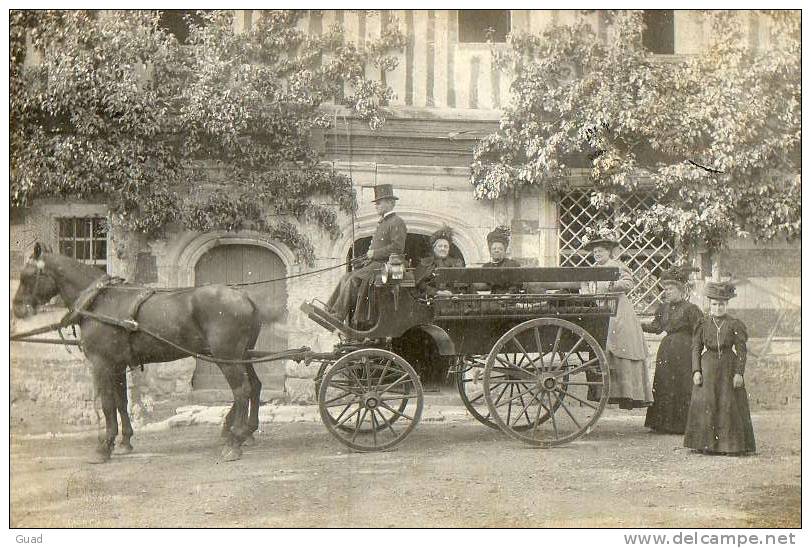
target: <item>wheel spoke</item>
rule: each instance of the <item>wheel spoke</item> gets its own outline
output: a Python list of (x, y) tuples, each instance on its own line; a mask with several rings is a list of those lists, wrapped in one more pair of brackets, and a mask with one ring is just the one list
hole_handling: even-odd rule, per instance
[(535, 367), (535, 360), (529, 357), (528, 353), (527, 352), (518, 340), (517, 337), (514, 337), (511, 339), (520, 350), (523, 354), (529, 361), (533, 368), (537, 370), (537, 367)]
[[(562, 333), (562, 327), (558, 326), (556, 337), (554, 342), (550, 360), (550, 370), (553, 363), (554, 357), (557, 353), (557, 351)], [(562, 361), (561, 366), (562, 368)]]
[(598, 408), (598, 407), (594, 405), (590, 402), (582, 399), (577, 396), (574, 395), (561, 388), (557, 388), (561, 393), (574, 399), (590, 407), (595, 410), (599, 409)]
[(494, 403), (494, 407), (497, 407), (506, 390), (508, 387), (507, 383), (506, 385), (505, 383), (503, 388), (501, 392), (498, 397), (495, 401)]
[(571, 355), (571, 354), (575, 352), (584, 341), (585, 339), (581, 336), (575, 345), (571, 348), (563, 359), (562, 362), (562, 366), (566, 364), (568, 359)]
[(555, 415), (555, 410), (552, 401), (551, 396), (551, 392), (547, 392), (547, 396), (549, 400), (549, 412), (552, 423), (553, 429), (555, 433), (555, 439), (559, 439), (559, 435)]
[(399, 378), (395, 381), (379, 391), (381, 393), (385, 393), (389, 391), (396, 386), (402, 385), (404, 381), (409, 380), (409, 374), (405, 373)]
[(510, 420), (510, 416), (512, 408), (512, 400), (516, 398), (513, 397), (514, 389), (515, 387), (511, 385), (510, 388), (510, 399), (505, 402), (509, 404), (507, 411), (507, 419), (506, 421), (509, 426)]
[(351, 417), (355, 415), (359, 415), (361, 407), (358, 407), (354, 412), (346, 416), (341, 422), (337, 423), (336, 422), (336, 426), (340, 426), (347, 422)]
[(574, 375), (589, 368), (592, 364), (599, 361), (599, 357), (596, 357), (570, 370), (564, 370), (566, 375)]
[(556, 394), (556, 398), (557, 400), (572, 420), (577, 426), (578, 430), (582, 430), (582, 426), (580, 424), (568, 408), (565, 402), (565, 398), (562, 398)]
[(412, 398), (414, 396), (411, 394), (403, 394), (402, 396), (398, 396), (382, 397), (378, 398), (378, 401), (397, 401), (408, 400)]
[(514, 423), (507, 422), (508, 426), (514, 426), (518, 421), (522, 415), (526, 416), (527, 422), (528, 424), (532, 424), (527, 411), (528, 408), (537, 398), (535, 394), (531, 392), (531, 388), (527, 391), (532, 395), (528, 403), (524, 401), (523, 396), (520, 399), (523, 405), (521, 412), (517, 415)]
[(386, 360), (385, 365), (378, 381), (378, 382), (375, 387), (376, 390), (380, 388), (380, 386), (382, 383), (386, 373), (388, 370), (389, 365), (391, 362), (390, 360)]
[(525, 394), (530, 393), (531, 393), (531, 389), (527, 390), (523, 392), (519, 392), (517, 395), (513, 395), (512, 391), (513, 387), (511, 385), (511, 394), (509, 399), (501, 402), (497, 405), (494, 405), (494, 407), (500, 407), (509, 403)]
[(359, 402), (359, 398), (358, 400), (357, 398), (352, 401), (348, 403), (344, 401), (342, 402), (333, 403), (329, 404), (326, 403), (322, 404), (323, 407), (328, 408), (339, 407), (343, 405), (351, 405)]
[[(538, 426), (540, 425), (541, 411), (542, 409), (546, 409), (546, 408), (542, 401), (538, 399), (540, 406), (539, 404), (538, 409), (536, 417), (533, 426), (533, 431), (537, 431)], [(547, 411), (548, 413), (548, 408)]]
[(383, 422), (388, 428), (396, 438), (397, 434), (395, 430), (394, 430), (390, 420), (387, 420), (383, 414), (379, 409), (374, 409), (372, 413), (377, 412), (383, 420)]
[(346, 406), (344, 409), (335, 420), (336, 422), (340, 421), (341, 418), (346, 412), (353, 404), (354, 402), (346, 405)]
[(376, 447), (377, 445), (377, 423), (376, 416), (374, 412), (374, 409), (372, 409), (371, 417), (372, 429), (373, 439), (373, 443)]
[(604, 384), (602, 382), (592, 381), (581, 381), (575, 382), (570, 381), (566, 382), (567, 385), (588, 386), (600, 386)]
[(360, 430), (360, 426), (364, 421), (368, 412), (368, 408), (364, 408), (363, 411), (363, 416), (359, 415), (359, 420), (357, 421), (355, 429), (351, 439), (354, 443), (355, 438), (356, 438), (358, 433)]
[(371, 390), (372, 386), (371, 385), (371, 380), (369, 366), (368, 359), (365, 359), (362, 361), (365, 375), (367, 389)]
[[(344, 393), (340, 395), (325, 401), (324, 404), (329, 407), (328, 403), (329, 404), (347, 396), (348, 395), (357, 396), (359, 395), (353, 392), (344, 390), (340, 388), (337, 388), (339, 390), (343, 390)], [(334, 385), (331, 384), (329, 388), (335, 388)]]
[(545, 367), (543, 359), (543, 352), (542, 341), (540, 336), (540, 332), (536, 326), (533, 330), (535, 342), (537, 346), (539, 356), (541, 364), (542, 371)]
[(380, 402), (381, 405), (388, 410), (396, 415), (413, 421), (413, 417), (407, 415), (396, 410), (384, 402)]

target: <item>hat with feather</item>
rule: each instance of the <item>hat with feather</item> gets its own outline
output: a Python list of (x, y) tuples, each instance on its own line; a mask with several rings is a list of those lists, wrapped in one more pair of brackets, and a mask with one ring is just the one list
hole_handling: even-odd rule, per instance
[(612, 249), (620, 245), (619, 239), (615, 231), (603, 224), (594, 228), (588, 227), (582, 241), (583, 249), (590, 251), (599, 246), (609, 249)]
[(430, 246), (433, 247), (435, 243), (439, 240), (446, 240), (448, 244), (452, 244), (453, 240), (453, 229), (447, 225), (443, 225), (443, 226), (432, 234), (430, 238)]
[(682, 286), (688, 283), (691, 272), (698, 272), (699, 268), (684, 266), (674, 266), (663, 272), (659, 278), (660, 285), (675, 285)]
[(487, 235), (487, 239), (488, 247), (492, 246), (493, 242), (501, 242), (505, 247), (509, 247), (510, 239), (511, 235), (510, 228), (502, 225), (497, 227)]
[(718, 282), (710, 282), (712, 281), (706, 283), (704, 290), (704, 294), (708, 299), (717, 300), (728, 301), (736, 296), (736, 290), (734, 285), (730, 281)]

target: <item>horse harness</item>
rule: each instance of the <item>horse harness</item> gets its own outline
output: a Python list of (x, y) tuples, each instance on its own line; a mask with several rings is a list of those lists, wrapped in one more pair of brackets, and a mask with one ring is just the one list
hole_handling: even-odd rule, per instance
[(117, 326), (127, 330), (127, 348), (130, 359), (130, 367), (134, 369), (137, 365), (143, 372), (143, 363), (137, 359), (132, 347), (131, 334), (140, 330), (137, 320), (138, 313), (145, 302), (157, 292), (150, 288), (136, 288), (137, 292), (136, 296), (130, 304), (126, 318), (117, 318), (93, 312), (90, 309), (96, 299), (105, 289), (124, 284), (124, 279), (105, 275), (82, 292), (77, 299), (73, 307), (62, 319), (60, 323), (65, 326), (78, 324), (82, 317), (87, 317), (108, 324)]

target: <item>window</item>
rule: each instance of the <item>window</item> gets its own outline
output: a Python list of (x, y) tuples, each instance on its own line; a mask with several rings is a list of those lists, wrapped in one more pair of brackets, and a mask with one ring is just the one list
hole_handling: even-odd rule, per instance
[(204, 10), (166, 10), (161, 12), (159, 20), (159, 27), (166, 30), (175, 36), (180, 44), (186, 44), (189, 36), (190, 28), (190, 23), (197, 25), (203, 25), (205, 21), (199, 12)]
[(57, 218), (58, 230), (57, 238), (59, 253), (85, 263), (94, 265), (106, 271), (107, 261), (107, 223), (105, 218), (101, 217)]
[(489, 39), (495, 42), (506, 42), (506, 37), (510, 30), (511, 19), (509, 10), (458, 10), (459, 43), (485, 43)]
[[(648, 235), (643, 235), (641, 227), (628, 223), (612, 223), (616, 228), (623, 252), (619, 259), (630, 267), (633, 273), (635, 285), (629, 296), (637, 312), (643, 314), (652, 314), (655, 306), (661, 301), (663, 292), (658, 283), (659, 275), (675, 264), (676, 254), (673, 242)], [(582, 238), (587, 227), (593, 226), (600, 221), (611, 221), (621, 214), (634, 217), (633, 213), (650, 208), (655, 204), (651, 192), (640, 191), (624, 196), (622, 203), (612, 210), (599, 210), (590, 202), (591, 192), (587, 190), (573, 190), (563, 195), (559, 202), (559, 266), (591, 266), (591, 261), (587, 253), (582, 250)]]
[(675, 52), (674, 45), (674, 14), (673, 10), (645, 10), (643, 16), (644, 21), (646, 28), (643, 35), (643, 44), (646, 49), (652, 53), (657, 54), (672, 54)]

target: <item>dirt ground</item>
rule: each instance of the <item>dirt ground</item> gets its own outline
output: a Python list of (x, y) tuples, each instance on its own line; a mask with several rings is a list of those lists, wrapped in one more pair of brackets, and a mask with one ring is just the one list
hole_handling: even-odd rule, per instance
[(320, 423), (265, 424), (254, 446), (247, 448), (241, 462), (218, 463), (218, 426), (201, 425), (137, 434), (133, 441), (137, 451), (102, 465), (84, 464), (85, 457), (94, 444), (94, 432), (53, 437), (12, 434), (10, 462), (11, 471), (10, 524), (13, 528), (74, 527), (725, 527), (800, 527), (801, 477), (800, 408), (786, 408), (752, 414), (759, 452), (749, 457), (703, 456), (682, 448), (682, 437), (652, 434), (642, 427), (643, 416), (609, 409), (592, 434), (561, 448), (542, 450), (527, 447), (469, 419), (421, 424), (407, 440), (392, 452), (364, 454), (351, 453), (329, 435)]

